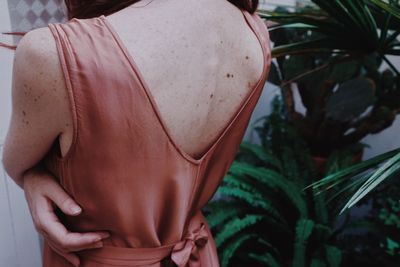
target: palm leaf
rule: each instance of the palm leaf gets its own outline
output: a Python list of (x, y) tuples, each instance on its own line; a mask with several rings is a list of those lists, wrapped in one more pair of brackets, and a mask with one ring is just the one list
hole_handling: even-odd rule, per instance
[(392, 15), (397, 18), (400, 19), (400, 9), (392, 4), (387, 3), (381, 0), (368, 0), (369, 4), (373, 5)]
[[(301, 28), (321, 34), (318, 39), (306, 40), (300, 43), (281, 45), (273, 49), (272, 55), (276, 57), (292, 54), (301, 54), (327, 51), (354, 54), (377, 52), (383, 55), (387, 54), (394, 55), (400, 54), (398, 50), (391, 49), (392, 42), (398, 42), (393, 39), (389, 39), (389, 32), (398, 29), (400, 25), (400, 9), (397, 5), (380, 0), (344, 0), (340, 1), (312, 0), (321, 10), (309, 10), (298, 12), (271, 12), (263, 10), (258, 11), (259, 15), (268, 20), (280, 23), (271, 27), (271, 31), (283, 28), (292, 29)], [(388, 21), (388, 17), (392, 18)]]
[(396, 175), (400, 172), (400, 153), (399, 153), (393, 157), (389, 160), (373, 173), (363, 185), (358, 190), (351, 198), (346, 204), (343, 208), (341, 212), (353, 206), (381, 183), (386, 180)]
[(372, 158), (339, 171), (335, 173), (331, 174), (320, 180), (306, 187), (305, 189), (312, 187), (318, 190), (325, 190), (337, 186), (342, 183), (348, 181), (352, 177), (356, 175), (366, 171), (372, 168), (376, 168), (378, 165), (400, 153), (400, 149), (397, 149), (390, 151), (374, 157)]

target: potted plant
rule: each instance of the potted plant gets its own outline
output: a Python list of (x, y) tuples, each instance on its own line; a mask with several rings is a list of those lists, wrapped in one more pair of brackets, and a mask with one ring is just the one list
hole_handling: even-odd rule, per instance
[[(279, 267), (322, 266), (336, 267), (343, 266), (354, 266), (355, 262), (361, 263), (372, 249), (368, 248), (355, 259), (353, 248), (346, 248), (345, 243), (353, 235), (349, 229), (370, 230), (371, 235), (376, 236), (370, 245), (383, 256), (369, 261), (377, 266), (399, 266), (398, 258), (386, 253), (379, 241), (382, 225), (378, 223), (365, 224), (362, 220), (354, 220), (346, 215), (341, 217), (339, 212), (346, 199), (335, 199), (336, 194), (341, 193), (340, 187), (321, 194), (319, 190), (305, 187), (317, 180), (316, 172), (308, 146), (298, 134), (296, 127), (288, 122), (286, 110), (281, 100), (277, 99), (273, 103), (273, 113), (265, 118), (263, 125), (256, 130), (262, 141), (260, 145), (243, 142), (235, 160), (218, 191), (217, 197), (206, 206), (205, 211), (209, 225), (214, 233), (215, 241), (219, 251), (221, 266), (275, 266)], [(352, 184), (351, 180), (346, 177), (361, 173), (383, 159), (395, 155), (396, 151), (363, 163), (355, 169), (343, 169), (352, 163), (337, 155), (336, 160), (332, 157), (328, 167), (330, 176), (342, 181), (342, 186)], [(352, 265), (345, 265), (351, 259)]]
[[(338, 63), (349, 62), (362, 58), (379, 58), (389, 66), (392, 73), (382, 73), (383, 90), (377, 91), (378, 98), (386, 102), (388, 97), (397, 102), (398, 96), (398, 88), (399, 72), (387, 57), (389, 55), (400, 56), (399, 28), (400, 24), (400, 7), (398, 1), (391, 0), (387, 1), (377, 0), (311, 0), (316, 8), (307, 8), (294, 12), (277, 12), (259, 11), (261, 16), (279, 23), (271, 28), (272, 30), (282, 28), (293, 30), (301, 29), (307, 32), (308, 38), (290, 43), (280, 45), (273, 50), (273, 55), (277, 57), (288, 55), (307, 55), (324, 51), (332, 53), (334, 57), (310, 71), (304, 73), (296, 78), (302, 78), (307, 74), (327, 68), (331, 68)], [(364, 196), (386, 179), (395, 176), (400, 170), (400, 155), (394, 155), (392, 159), (388, 160), (384, 165), (365, 177), (369, 177), (345, 206), (347, 208), (355, 204)], [(380, 108), (382, 116), (388, 118), (398, 113), (398, 108), (394, 106), (389, 101)], [(385, 119), (381, 121), (379, 114), (375, 116), (377, 129), (371, 132), (378, 132), (380, 128), (386, 128), (389, 124), (391, 119)], [(317, 186), (331, 183), (332, 179), (324, 179)], [(382, 162), (377, 161), (374, 170)], [(386, 94), (388, 88), (392, 93)], [(383, 126), (379, 127), (379, 121)], [(366, 127), (372, 129), (371, 125)], [(388, 113), (396, 113), (391, 115)]]
[[(317, 7), (291, 12), (272, 12), (260, 11), (260, 15), (280, 23), (269, 28), (276, 31), (273, 54), (277, 59), (271, 70), (271, 81), (281, 86), (284, 106), (275, 101), (274, 111), (257, 130), (261, 139), (261, 145), (243, 143), (235, 161), (218, 192), (218, 196), (205, 209), (219, 250), (222, 266), (332, 266), (399, 266), (399, 260), (395, 252), (396, 237), (387, 234), (385, 227), (392, 211), (380, 214), (381, 221), (360, 219), (355, 221), (346, 213), (339, 213), (347, 199), (360, 185), (364, 185), (344, 207), (348, 208), (356, 203), (383, 179), (396, 175), (400, 170), (400, 150), (391, 151), (354, 165), (354, 155), (359, 147), (359, 141), (363, 135), (380, 131), (390, 125), (399, 109), (394, 99), (398, 97), (398, 72), (386, 56), (399, 54), (399, 44), (396, 39), (399, 34), (400, 13), (394, 1), (385, 2), (380, 0), (313, 0)], [(306, 109), (304, 115), (296, 110), (292, 89), (294, 84), (304, 92), (299, 93)], [(323, 179), (318, 181), (319, 174), (312, 156), (328, 157)], [(337, 145), (323, 144), (323, 138), (313, 138), (308, 127), (331, 139)], [(363, 238), (351, 238), (354, 229), (364, 231)], [(390, 70), (378, 71), (383, 61), (389, 65)], [(381, 245), (382, 236), (387, 237), (392, 242)], [(334, 109), (340, 105), (346, 112)], [(375, 238), (365, 240), (366, 234)], [(354, 96), (361, 96), (358, 103)], [(368, 243), (373, 245), (364, 247)]]
[[(361, 140), (369, 134), (378, 133), (391, 125), (400, 111), (400, 80), (397, 69), (390, 63), (390, 67), (381, 72), (383, 62), (389, 62), (383, 53), (385, 45), (379, 43), (376, 47), (367, 42), (368, 38), (374, 39), (377, 35), (379, 27), (372, 23), (368, 13), (360, 15), (366, 25), (375, 25), (373, 32), (369, 27), (360, 33), (360, 28), (353, 24), (348, 25), (343, 23), (344, 17), (348, 19), (353, 18), (356, 14), (349, 14), (343, 11), (347, 17), (338, 12), (339, 6), (344, 10), (350, 7), (355, 8), (362, 4), (369, 11), (366, 1), (360, 1), (356, 4), (349, 1), (343, 1), (343, 6), (337, 1), (313, 1), (325, 9), (309, 7), (303, 8), (292, 12), (279, 8), (267, 18), (281, 22), (271, 28), (271, 37), (275, 46), (275, 55), (280, 56), (273, 62), (269, 81), (281, 87), (288, 113), (289, 121), (294, 124), (310, 149), (320, 173), (324, 171), (324, 166), (329, 157), (336, 151), (345, 150), (353, 154), (354, 162), (360, 161), (363, 147)], [(393, 45), (397, 44), (396, 38), (398, 34), (387, 30), (388, 41), (382, 34), (380, 38)], [(299, 91), (300, 101), (296, 102), (293, 94), (295, 88)], [(305, 113), (298, 112), (297, 105), (304, 105)], [(381, 14), (372, 5), (370, 14)], [(389, 16), (386, 21), (389, 26), (391, 21)], [(311, 20), (310, 25), (303, 24)], [(325, 46), (320, 45), (329, 40)], [(388, 53), (396, 53), (388, 49)], [(366, 42), (360, 43), (360, 39)], [(376, 20), (381, 19), (378, 15)]]

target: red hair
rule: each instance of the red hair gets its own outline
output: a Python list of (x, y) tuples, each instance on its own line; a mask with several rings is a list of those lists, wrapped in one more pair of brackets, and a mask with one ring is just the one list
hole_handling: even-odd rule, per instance
[[(76, 18), (81, 19), (95, 17), (102, 15), (109, 15), (122, 9), (135, 3), (140, 2), (140, 0), (65, 0), (65, 4), (67, 8), (68, 12), (68, 19)], [(250, 12), (251, 14), (255, 12), (258, 6), (259, 0), (226, 0), (234, 5), (243, 10)]]
[[(69, 19), (75, 18), (82, 19), (100, 16), (101, 15), (109, 15), (120, 10), (137, 2), (139, 2), (142, 0), (75, 0), (64, 0), (67, 8), (68, 18)], [(258, 0), (226, 0), (239, 8), (247, 11), (252, 14), (256, 11), (258, 6), (259, 2)], [(0, 42), (0, 47), (3, 47), (15, 50), (17, 46), (13, 45), (10, 45)], [(3, 34), (19, 35), (23, 35), (27, 32), (8, 32)]]

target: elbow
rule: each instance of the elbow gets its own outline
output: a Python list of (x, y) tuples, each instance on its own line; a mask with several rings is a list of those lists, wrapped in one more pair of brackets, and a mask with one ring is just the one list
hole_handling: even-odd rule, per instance
[(16, 184), (22, 188), (23, 186), (23, 177), (20, 173), (16, 172), (14, 167), (11, 165), (13, 165), (8, 158), (7, 158), (5, 153), (3, 152), (1, 160), (4, 170), (7, 175), (14, 180)]
[(1, 159), (1, 163), (7, 175), (8, 174), (9, 176), (9, 167), (7, 159), (6, 161), (6, 156), (4, 150), (2, 152)]

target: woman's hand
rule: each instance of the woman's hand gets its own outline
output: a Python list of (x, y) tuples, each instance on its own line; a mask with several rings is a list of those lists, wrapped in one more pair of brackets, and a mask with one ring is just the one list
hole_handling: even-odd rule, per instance
[(67, 194), (56, 180), (53, 175), (45, 170), (36, 167), (25, 172), (23, 179), (23, 187), (35, 228), (41, 234), (46, 238), (50, 247), (56, 252), (75, 266), (79, 266), (80, 262), (79, 258), (74, 252), (86, 249), (99, 248), (103, 246), (102, 239), (109, 237), (109, 233), (103, 232), (76, 233), (68, 231), (64, 225), (60, 221), (55, 212), (56, 206), (64, 213), (68, 215), (75, 216), (81, 213), (81, 209), (71, 197)]

